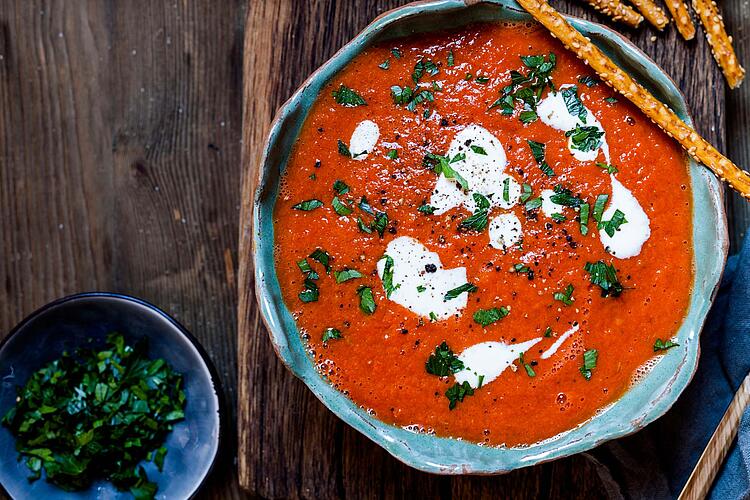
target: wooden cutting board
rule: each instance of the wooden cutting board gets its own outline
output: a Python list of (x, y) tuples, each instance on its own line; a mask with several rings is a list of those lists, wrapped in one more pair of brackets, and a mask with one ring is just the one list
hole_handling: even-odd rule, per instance
[[(346, 0), (271, 0), (250, 2), (247, 15), (244, 47), (243, 130), (243, 177), (239, 258), (238, 364), (239, 368), (238, 421), (238, 464), (241, 487), (263, 497), (359, 498), (419, 496), (444, 498), (486, 496), (509, 498), (526, 497), (566, 497), (574, 491), (579, 498), (595, 498), (604, 495), (601, 482), (589, 461), (580, 455), (494, 477), (445, 477), (428, 475), (406, 467), (330, 413), (277, 359), (259, 316), (253, 290), (251, 234), (252, 198), (259, 157), (269, 125), (277, 109), (293, 92), (298, 84), (380, 13), (406, 2), (395, 0), (358, 1)], [(699, 131), (723, 151), (725, 142), (725, 94), (723, 81), (701, 32), (692, 43), (683, 42), (672, 26), (652, 40), (657, 33), (645, 25), (638, 31), (621, 30), (664, 68), (683, 90)], [(606, 23), (602, 17), (568, 0), (560, 0), (555, 4), (561, 11)]]

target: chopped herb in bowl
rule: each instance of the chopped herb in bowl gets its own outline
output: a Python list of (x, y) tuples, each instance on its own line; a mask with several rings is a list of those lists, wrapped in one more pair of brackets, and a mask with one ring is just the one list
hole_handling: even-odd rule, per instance
[(148, 478), (141, 462), (152, 461), (161, 472), (167, 451), (164, 443), (174, 424), (183, 419), (186, 401), (182, 375), (176, 372), (162, 359), (148, 359), (145, 341), (130, 347), (120, 333), (110, 333), (103, 349), (80, 348), (73, 355), (66, 353), (34, 372), (24, 386), (17, 388), (16, 405), (3, 417), (2, 422), (16, 438), (16, 449), (30, 470), (29, 482), (41, 479), (43, 471), (48, 482), (68, 491), (86, 490), (97, 480), (109, 480), (121, 491), (128, 491), (136, 498), (154, 498), (158, 486)]

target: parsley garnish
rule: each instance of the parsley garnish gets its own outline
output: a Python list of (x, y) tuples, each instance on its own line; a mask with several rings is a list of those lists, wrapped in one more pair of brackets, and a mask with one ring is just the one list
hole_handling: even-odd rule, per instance
[(581, 205), (582, 201), (579, 197), (573, 195), (572, 191), (564, 187), (560, 184), (558, 184), (553, 187), (554, 194), (550, 196), (550, 201), (555, 204), (570, 207), (577, 207)]
[(387, 157), (390, 159), (394, 160), (398, 158), (398, 150), (394, 149), (390, 149), (387, 153)]
[(533, 192), (531, 187), (528, 183), (523, 183), (522, 186), (522, 192), (520, 196), (520, 203), (524, 203), (531, 197)]
[(366, 105), (366, 101), (357, 93), (353, 90), (341, 84), (338, 90), (333, 91), (332, 94), (336, 102), (344, 106), (351, 107)]
[(472, 151), (476, 154), (483, 155), (487, 155), (487, 154), (484, 148), (480, 147), (482, 146), (471, 145), (470, 147)]
[(544, 174), (550, 177), (555, 176), (554, 170), (549, 166), (545, 160), (545, 144), (531, 140), (526, 140), (531, 150), (535, 160)]
[(471, 386), (468, 381), (465, 381), (461, 384), (456, 383), (444, 393), (449, 401), (449, 409), (452, 410), (455, 408), (458, 402), (463, 402), (464, 398), (468, 395), (474, 395), (474, 390)]
[(535, 111), (531, 110), (525, 110), (519, 113), (519, 120), (524, 124), (532, 123), (538, 119), (538, 115)]
[(509, 315), (509, 310), (504, 306), (499, 307), (501, 308), (479, 309), (474, 313), (473, 318), (475, 322), (485, 327), (502, 319)]
[(454, 66), (454, 54), (452, 50), (450, 50), (447, 57), (447, 66), (450, 67)]
[(322, 341), (325, 342), (331, 340), (344, 338), (338, 329), (332, 328), (326, 328), (322, 335)]
[(416, 209), (420, 212), (427, 215), (431, 215), (435, 212), (436, 208), (430, 205), (425, 202), (424, 202)]
[(418, 285), (416, 288), (418, 293), (422, 293), (422, 292), (426, 291), (426, 287), (422, 285)]
[(588, 203), (582, 203), (580, 206), (579, 218), (580, 220), (580, 231), (581, 235), (586, 236), (588, 233), (588, 225), (589, 213), (590, 207)]
[(332, 198), (332, 206), (337, 214), (341, 216), (346, 216), (352, 214), (352, 209), (350, 208), (343, 202), (337, 197)]
[(368, 215), (375, 216), (375, 212), (371, 205), (370, 205), (367, 200), (364, 196), (360, 198), (359, 206), (358, 204), (359, 209), (368, 214)]
[(319, 290), (316, 283), (307, 277), (304, 281), (304, 289), (298, 295), (299, 299), (304, 303), (314, 302), (318, 300), (319, 296)]
[(73, 355), (66, 353), (34, 372), (23, 387), (18, 387), (15, 405), (3, 418), (2, 422), (16, 439), (16, 449), (31, 471), (30, 482), (40, 479), (43, 472), (48, 482), (68, 491), (80, 491), (89, 488), (97, 479), (111, 481), (118, 490), (130, 492), (135, 498), (154, 498), (158, 488), (147, 476), (140, 462), (149, 459), (162, 471), (167, 448), (163, 446), (175, 423), (183, 419), (186, 397), (183, 388), (183, 378), (163, 359), (149, 359), (147, 343), (140, 342), (132, 346), (126, 344), (122, 333), (109, 333), (101, 351), (80, 347)]
[(510, 201), (510, 182), (511, 178), (510, 177), (506, 177), (503, 181), (503, 191), (502, 195), (503, 199), (506, 203)]
[(590, 275), (590, 279), (591, 283), (600, 287), (602, 297), (609, 297), (607, 296), (618, 297), (624, 289), (617, 276), (616, 270), (612, 264), (607, 264), (601, 260), (594, 263), (586, 263), (584, 268)]
[(357, 291), (360, 300), (359, 305), (360, 309), (366, 314), (370, 315), (374, 313), (376, 309), (376, 306), (371, 288), (366, 286), (360, 286)]
[(489, 81), (489, 77), (485, 76), (478, 76), (475, 78), (475, 82), (479, 84), (487, 84)]
[(346, 268), (340, 271), (335, 271), (334, 274), (335, 280), (337, 284), (343, 283), (352, 279), (362, 278), (364, 276), (360, 272), (355, 269)]
[(610, 196), (606, 194), (600, 194), (596, 198), (592, 214), (593, 219), (598, 223), (601, 222), (602, 215), (607, 202)]
[(574, 300), (573, 296), (574, 288), (573, 284), (568, 284), (564, 290), (553, 293), (553, 299), (562, 302), (566, 306), (571, 306)]
[(522, 56), (521, 60), (528, 70), (526, 75), (514, 70), (510, 72), (511, 83), (502, 89), (500, 97), (491, 105), (489, 109), (500, 107), (503, 115), (513, 115), (516, 101), (523, 105), (522, 114), (522, 122), (528, 123), (537, 119), (536, 112), (536, 107), (541, 99), (542, 94), (547, 87), (554, 90), (554, 86), (551, 80), (551, 73), (556, 64), (556, 56), (551, 52), (548, 56), (540, 55)]
[(477, 207), (473, 214), (462, 221), (459, 225), (459, 229), (473, 230), (480, 232), (486, 228), (488, 224), (488, 218), (490, 203), (488, 199), (479, 193), (473, 193), (473, 198)]
[(456, 298), (460, 295), (465, 292), (470, 293), (477, 291), (478, 289), (476, 286), (470, 283), (465, 283), (465, 284), (450, 290), (444, 295), (444, 301), (452, 300)]
[(532, 378), (536, 376), (536, 374), (531, 365), (525, 362), (524, 357), (524, 353), (520, 353), (519, 356), (519, 362), (523, 367), (525, 370), (528, 376)]
[(572, 147), (583, 152), (596, 151), (601, 145), (601, 139), (604, 135), (604, 131), (595, 126), (584, 126), (576, 125), (576, 128), (565, 133), (565, 137), (570, 137)]
[(528, 280), (533, 280), (534, 276), (534, 271), (528, 266), (521, 263), (515, 263), (509, 272), (520, 274), (526, 274)]
[(360, 231), (361, 231), (367, 234), (371, 234), (373, 231), (362, 219), (361, 217), (357, 217), (357, 225)]
[(393, 281), (394, 266), (394, 262), (392, 258), (386, 254), (381, 258), (386, 260), (385, 261), (382, 280), (384, 289), (386, 293), (386, 297), (390, 299), (391, 293), (400, 287), (400, 283), (394, 286)]
[(436, 64), (432, 61), (428, 59), (419, 59), (415, 65), (414, 70), (412, 74), (412, 79), (415, 84), (417, 84), (423, 75), (427, 73), (431, 76), (433, 76), (440, 72)]
[(612, 174), (618, 173), (618, 170), (614, 165), (608, 164), (601, 162), (597, 162), (596, 165), (606, 171), (607, 173)]
[(467, 191), (469, 188), (468, 182), (457, 172), (452, 168), (451, 163), (465, 159), (465, 155), (462, 156), (458, 155), (451, 160), (444, 156), (443, 156), (430, 153), (425, 156), (424, 163), (431, 167), (435, 173), (444, 175), (448, 179), (454, 179), (460, 186), (462, 190)]
[(527, 211), (531, 211), (540, 208), (542, 205), (542, 201), (541, 197), (538, 197), (530, 199), (525, 203), (525, 210)]
[(338, 139), (337, 145), (338, 153), (343, 156), (348, 158), (352, 158), (352, 155), (346, 143), (345, 143), (340, 139)]
[(566, 218), (564, 214), (560, 213), (554, 213), (550, 215), (554, 222), (561, 223), (566, 221)]
[(382, 238), (387, 227), (388, 223), (388, 215), (384, 212), (379, 212), (375, 215), (375, 219), (372, 223), (370, 227), (378, 233), (381, 238)]
[(349, 187), (344, 181), (340, 180), (336, 180), (333, 184), (333, 189), (338, 195), (342, 195), (348, 192), (349, 192), (350, 188)]
[(330, 264), (331, 257), (325, 250), (318, 248), (310, 254), (308, 257), (318, 262), (323, 265), (325, 269), (327, 274), (330, 274), (331, 265)]
[(609, 221), (601, 221), (598, 226), (603, 229), (609, 237), (613, 237), (615, 233), (619, 228), (622, 224), (627, 223), (624, 213), (617, 208)]
[(390, 66), (390, 60), (391, 59), (387, 58), (382, 63), (378, 65), (379, 68), (384, 70), (388, 70)]
[(653, 347), (653, 351), (656, 352), (666, 350), (681, 345), (670, 340), (662, 341), (661, 339), (657, 338), (655, 342)]
[(393, 48), (391, 49), (391, 53), (396, 59), (400, 59), (402, 56), (402, 52), (397, 48)]
[(603, 99), (608, 103), (613, 104), (617, 103), (618, 101), (616, 98), (612, 97), (607, 97)]
[(413, 90), (409, 87), (391, 86), (391, 94), (394, 104), (404, 106), (410, 111), (415, 112), (417, 105), (418, 105), (424, 102), (434, 102), (434, 95), (431, 91), (418, 89)]
[(292, 209), (303, 211), (310, 211), (318, 208), (323, 206), (323, 202), (317, 199), (309, 199), (311, 200), (306, 200), (296, 204), (292, 206)]
[(586, 124), (586, 118), (588, 113), (578, 95), (576, 86), (571, 86), (562, 89), (561, 93), (567, 109), (572, 116), (577, 116), (582, 123)]
[(598, 351), (594, 349), (584, 351), (583, 358), (583, 365), (580, 369), (581, 373), (586, 380), (590, 380), (592, 376), (592, 372), (591, 370), (595, 368), (597, 364), (598, 355)]
[(544, 332), (543, 336), (546, 338), (552, 337), (553, 333), (553, 331), (551, 327), (549, 326), (547, 326)]
[(578, 80), (581, 84), (582, 83), (588, 87), (592, 87), (597, 85), (601, 82), (600, 81), (597, 77), (591, 75), (587, 75), (579, 78)]
[(425, 366), (427, 373), (441, 377), (445, 377), (458, 372), (464, 369), (464, 364), (453, 352), (444, 340), (441, 344), (436, 347), (434, 353), (430, 354)]

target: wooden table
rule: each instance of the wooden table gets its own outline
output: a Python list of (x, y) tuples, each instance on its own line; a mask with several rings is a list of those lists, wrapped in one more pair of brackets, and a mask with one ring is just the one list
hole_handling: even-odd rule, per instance
[[(0, 332), (7, 332), (28, 313), (54, 298), (79, 291), (106, 290), (132, 294), (156, 303), (177, 318), (200, 339), (218, 368), (234, 420), (238, 401), (248, 406), (239, 437), (248, 453), (240, 457), (243, 484), (257, 495), (271, 497), (471, 497), (475, 496), (526, 497), (601, 497), (600, 482), (587, 461), (579, 456), (493, 478), (433, 477), (408, 469), (331, 415), (274, 357), (255, 310), (238, 319), (237, 303), (253, 301), (248, 268), (238, 274), (238, 243), (240, 208), (250, 200), (240, 192), (241, 158), (252, 162), (275, 109), (313, 69), (381, 12), (402, 2), (395, 0), (341, 1), (267, 0), (80, 1), (0, 0)], [(750, 166), (750, 84), (728, 94), (711, 59), (703, 35), (689, 45), (677, 38), (672, 28), (652, 42), (653, 31), (647, 28), (627, 33), (672, 75), (686, 94), (698, 129), (741, 165)], [(236, 429), (232, 429), (221, 461), (202, 496), (220, 498), (241, 497), (235, 460)], [(722, 5), (743, 61), (750, 64), (750, 23), (750, 9), (739, 0)], [(733, 249), (748, 224), (748, 205), (728, 196)], [(560, 10), (602, 20), (570, 1), (558, 0)], [(250, 383), (238, 394), (237, 371)], [(238, 354), (237, 321), (244, 332)], [(242, 134), (242, 112), (251, 126)], [(250, 78), (242, 80), (243, 57)]]

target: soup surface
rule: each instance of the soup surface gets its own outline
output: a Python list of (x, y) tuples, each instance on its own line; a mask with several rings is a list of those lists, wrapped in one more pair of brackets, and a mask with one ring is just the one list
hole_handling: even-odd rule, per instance
[(276, 269), (285, 300), (321, 373), (355, 402), (385, 421), (417, 431), (506, 446), (535, 443), (577, 426), (620, 397), (661, 355), (670, 355), (670, 344), (688, 308), (692, 284), (691, 199), (687, 161), (678, 147), (632, 105), (616, 95), (538, 25), (481, 24), (443, 33), (401, 39), (365, 50), (328, 84), (313, 106), (290, 158), (275, 209)]

